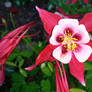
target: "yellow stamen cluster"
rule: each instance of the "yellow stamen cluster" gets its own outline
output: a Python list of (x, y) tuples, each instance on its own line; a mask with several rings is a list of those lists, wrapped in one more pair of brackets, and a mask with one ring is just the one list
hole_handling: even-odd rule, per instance
[(73, 38), (71, 35), (71, 32), (68, 30), (66, 30), (64, 35), (65, 35), (63, 42), (61, 42), (62, 45), (67, 44), (67, 51), (71, 50), (69, 49), (75, 50), (75, 49), (77, 46), (74, 41), (79, 40), (77, 38)]

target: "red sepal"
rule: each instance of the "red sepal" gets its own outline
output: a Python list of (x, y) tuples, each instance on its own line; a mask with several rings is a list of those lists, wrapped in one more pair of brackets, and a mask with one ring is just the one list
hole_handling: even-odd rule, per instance
[(52, 52), (55, 47), (56, 49), (56, 46), (54, 46), (50, 44), (46, 46), (40, 53), (37, 57), (36, 60), (35, 64), (29, 67), (25, 68), (25, 69), (29, 71), (32, 70), (38, 65), (47, 61), (54, 61), (55, 60), (52, 56)]
[(85, 14), (82, 20), (80, 20), (80, 24), (84, 24), (88, 32), (91, 32), (92, 30), (92, 11), (91, 13), (87, 13), (86, 16)]
[(76, 79), (78, 79), (81, 84), (85, 86), (84, 75), (84, 67), (83, 63), (81, 63), (76, 59), (74, 55), (73, 55), (71, 60), (69, 64), (70, 72)]
[(51, 60), (53, 59), (51, 59), (52, 55), (53, 49), (57, 48), (56, 47), (50, 44), (48, 44), (40, 53), (37, 57), (36, 60), (36, 65), (40, 64), (41, 63)]
[(52, 31), (54, 27), (54, 26), (58, 24), (58, 22), (61, 18), (59, 15), (49, 12), (43, 9), (41, 9), (36, 6), (36, 8), (39, 13), (39, 15), (43, 23), (44, 27), (44, 28), (49, 35), (51, 35)]

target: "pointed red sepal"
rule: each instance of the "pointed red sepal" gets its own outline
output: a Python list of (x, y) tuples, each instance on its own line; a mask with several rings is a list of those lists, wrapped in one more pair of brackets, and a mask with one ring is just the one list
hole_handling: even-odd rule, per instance
[(50, 44), (46, 46), (40, 53), (37, 57), (36, 59), (36, 63), (33, 65), (29, 67), (25, 68), (25, 69), (29, 71), (32, 70), (38, 65), (47, 61), (54, 61), (55, 60), (52, 56), (52, 52), (54, 48), (55, 48), (57, 47)]
[(1, 65), (3, 66), (0, 66), (0, 85), (1, 87), (5, 79), (5, 66)]
[(80, 24), (84, 24), (88, 32), (91, 32), (92, 30), (92, 11), (91, 13), (87, 13), (86, 16), (85, 14), (82, 20), (80, 20)]
[(37, 65), (44, 62), (52, 60), (51, 61), (53, 60), (52, 55), (53, 49), (55, 49), (57, 47), (50, 44), (48, 44), (40, 53), (37, 57), (36, 60), (36, 65)]
[[(88, 59), (88, 61), (92, 62), (92, 53)], [(89, 45), (92, 49), (92, 42), (91, 40), (89, 43), (86, 44)]]
[(43, 23), (45, 29), (48, 34), (51, 35), (53, 29), (55, 25), (57, 25), (59, 20), (62, 18), (56, 14), (49, 12), (43, 9), (41, 9), (36, 6), (36, 8), (39, 13), (39, 15)]
[(85, 86), (84, 73), (84, 67), (83, 63), (81, 63), (76, 59), (74, 55), (73, 56), (69, 64), (70, 72), (75, 78), (79, 80), (80, 83), (84, 86)]
[(31, 66), (24, 69), (30, 71), (34, 69), (34, 67), (35, 69), (37, 65), (35, 64)]

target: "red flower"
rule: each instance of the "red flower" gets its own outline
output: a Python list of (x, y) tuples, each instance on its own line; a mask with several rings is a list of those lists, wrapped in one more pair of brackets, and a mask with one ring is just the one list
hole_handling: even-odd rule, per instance
[[(4, 80), (4, 72), (3, 63), (4, 65), (6, 61), (9, 56), (18, 44), (23, 37), (27, 37), (23, 35), (28, 31), (30, 27), (34, 25), (34, 26), (37, 25), (33, 23), (35, 22), (31, 22), (31, 23), (24, 25), (20, 27), (9, 33), (0, 40), (0, 84), (1, 86)], [(22, 33), (21, 33), (24, 29), (25, 31)]]
[[(51, 13), (42, 9), (41, 9), (37, 7), (35, 8), (38, 10), (39, 14), (44, 26), (45, 31), (47, 32), (50, 37), (52, 34), (53, 29), (55, 25), (57, 25), (59, 20), (61, 19), (61, 20), (63, 19), (59, 16), (53, 13)], [(76, 59), (74, 54), (73, 54), (71, 59), (69, 63), (70, 73), (76, 78), (80, 81), (80, 83), (84, 85), (85, 87), (84, 74), (84, 67), (83, 63), (81, 63)], [(53, 51), (57, 46), (49, 44), (49, 45), (46, 46), (41, 52), (38, 56), (36, 60), (36, 61), (35, 65), (34, 65), (30, 67), (26, 68), (26, 70), (31, 70), (35, 68), (38, 64), (48, 61), (50, 61), (50, 62), (55, 60), (55, 58), (53, 58), (52, 53)], [(92, 31), (92, 13), (89, 13), (85, 15), (82, 20), (79, 21), (79, 24), (83, 24), (86, 28), (86, 29), (88, 32)], [(91, 41), (88, 43), (86, 44), (92, 47), (92, 43)], [(92, 60), (92, 59), (89, 59), (92, 58), (92, 53), (91, 55), (88, 60)]]
[[(82, 3), (88, 4), (88, 0), (81, 0), (84, 2)], [(72, 0), (72, 5), (73, 4), (77, 2), (79, 0)], [(66, 2), (68, 5), (71, 1), (71, 0), (67, 0)]]

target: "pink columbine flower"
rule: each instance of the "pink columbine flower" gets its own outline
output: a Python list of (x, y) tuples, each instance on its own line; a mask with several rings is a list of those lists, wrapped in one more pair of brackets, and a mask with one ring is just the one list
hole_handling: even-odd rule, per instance
[(61, 19), (60, 21), (59, 19), (58, 25), (56, 25), (53, 29), (52, 34), (50, 38), (50, 44), (59, 46), (53, 50), (53, 57), (60, 61), (60, 62), (65, 63), (69, 63), (73, 55), (71, 54), (75, 54), (74, 55), (79, 62), (84, 62), (88, 59), (92, 52), (92, 50), (90, 46), (86, 45), (86, 42), (87, 44), (90, 40), (90, 38), (86, 29), (84, 25), (82, 24), (79, 25), (79, 24), (78, 20), (74, 19)]
[(26, 70), (31, 70), (35, 68), (35, 67), (41, 63), (48, 61), (53, 62), (51, 61), (59, 60), (61, 62), (65, 63), (69, 63), (69, 66), (70, 72), (75, 78), (79, 80), (79, 82), (85, 86), (84, 75), (84, 68), (83, 61), (84, 63), (87, 59), (92, 62), (92, 42), (90, 40), (89, 36), (87, 32), (91, 32), (92, 30), (92, 11), (91, 13), (87, 13), (79, 22), (77, 19), (65, 19), (56, 14), (52, 13), (40, 8), (36, 7), (36, 8), (39, 13), (39, 15), (43, 23), (44, 28), (46, 32), (48, 35), (50, 44), (47, 45), (40, 53), (37, 57), (36, 59), (36, 63), (30, 67), (26, 68)]
[[(88, 4), (88, 0), (81, 0), (84, 2), (82, 3)], [(73, 4), (77, 2), (79, 0), (72, 0), (72, 5)], [(71, 0), (67, 0), (66, 2), (68, 5), (71, 1)]]

